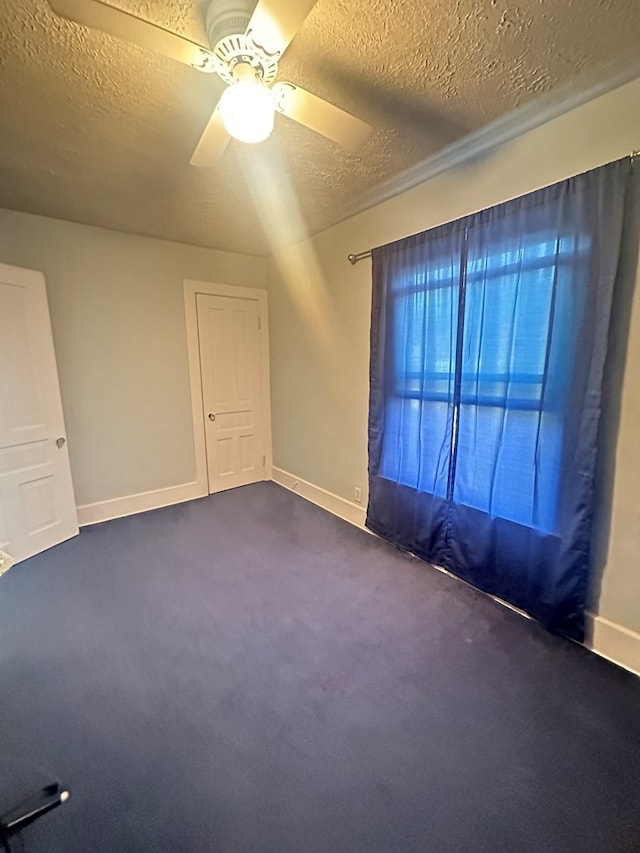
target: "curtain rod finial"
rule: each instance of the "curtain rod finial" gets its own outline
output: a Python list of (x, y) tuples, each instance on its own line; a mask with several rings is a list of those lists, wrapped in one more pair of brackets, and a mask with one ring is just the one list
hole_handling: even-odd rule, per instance
[(366, 258), (370, 258), (372, 255), (371, 249), (366, 251), (355, 254), (349, 254), (347, 257), (350, 263), (353, 265)]

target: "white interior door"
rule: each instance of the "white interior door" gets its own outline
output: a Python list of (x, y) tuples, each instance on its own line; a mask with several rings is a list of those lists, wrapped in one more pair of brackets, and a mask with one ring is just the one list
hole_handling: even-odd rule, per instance
[(254, 299), (197, 293), (197, 315), (209, 489), (210, 493), (263, 480), (265, 476), (266, 449), (265, 408), (262, 398), (261, 327), (258, 301)]
[(78, 527), (44, 279), (41, 273), (0, 264), (0, 548), (18, 560), (22, 560), (77, 534)]

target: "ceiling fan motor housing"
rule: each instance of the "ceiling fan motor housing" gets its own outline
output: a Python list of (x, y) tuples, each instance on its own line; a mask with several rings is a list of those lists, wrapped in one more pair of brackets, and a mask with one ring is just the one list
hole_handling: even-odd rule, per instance
[(247, 28), (255, 3), (250, 0), (212, 0), (207, 10), (205, 24), (207, 35), (212, 49), (216, 47), (219, 41), (233, 35), (244, 34)]
[(277, 72), (277, 60), (261, 51), (245, 36), (255, 5), (255, 0), (213, 0), (207, 10), (205, 25), (207, 34), (212, 51), (220, 61), (221, 65), (217, 70), (221, 77), (229, 84), (234, 82), (234, 68), (239, 63), (248, 63), (253, 67), (264, 83), (268, 85), (275, 79)]

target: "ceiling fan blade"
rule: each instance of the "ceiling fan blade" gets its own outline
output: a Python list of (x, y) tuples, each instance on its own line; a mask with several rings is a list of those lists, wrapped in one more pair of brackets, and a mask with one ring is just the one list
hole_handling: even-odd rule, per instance
[(169, 57), (204, 72), (216, 72), (219, 62), (210, 50), (188, 39), (98, 0), (48, 0), (49, 6), (59, 16), (85, 26), (122, 39), (141, 47)]
[(277, 83), (273, 88), (277, 110), (297, 122), (327, 137), (345, 148), (354, 150), (360, 147), (374, 130), (368, 123), (315, 95), (291, 83)]
[(247, 28), (247, 34), (253, 43), (271, 56), (281, 56), (315, 5), (318, 0), (259, 0)]
[(224, 152), (230, 139), (230, 135), (223, 124), (221, 112), (218, 104), (204, 130), (190, 161), (192, 166), (206, 168), (214, 165)]

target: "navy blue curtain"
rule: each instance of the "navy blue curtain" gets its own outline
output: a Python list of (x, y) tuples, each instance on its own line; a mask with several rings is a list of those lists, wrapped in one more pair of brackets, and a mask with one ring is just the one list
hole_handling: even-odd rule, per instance
[(368, 527), (385, 538), (528, 612), (551, 629), (581, 641), (589, 566), (594, 477), (602, 381), (614, 281), (618, 265), (625, 199), (632, 164), (625, 159), (446, 225), (374, 250), (370, 382)]

